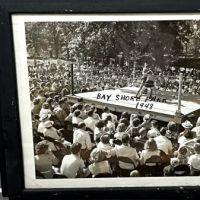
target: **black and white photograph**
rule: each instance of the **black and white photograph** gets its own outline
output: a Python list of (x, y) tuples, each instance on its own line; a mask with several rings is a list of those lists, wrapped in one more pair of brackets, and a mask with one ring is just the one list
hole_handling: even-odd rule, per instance
[(169, 186), (193, 184), (197, 185), (200, 181), (200, 117), (200, 15), (140, 14), (130, 15), (113, 15), (33, 15), (13, 16), (13, 30), (14, 40), (20, 115), (24, 162), (25, 183), (27, 187), (77, 187), (105, 187), (112, 186), (121, 187), (156, 186), (160, 185)]

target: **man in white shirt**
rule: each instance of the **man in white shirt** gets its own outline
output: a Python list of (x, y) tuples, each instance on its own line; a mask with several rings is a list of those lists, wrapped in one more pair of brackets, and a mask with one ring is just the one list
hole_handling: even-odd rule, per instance
[(191, 173), (193, 175), (200, 175), (200, 144), (198, 143), (197, 142), (194, 146), (194, 148), (195, 154), (190, 156), (188, 160), (188, 164), (190, 165)]
[(157, 145), (157, 147), (158, 149), (163, 151), (163, 153), (164, 151), (166, 155), (171, 155), (172, 151), (172, 142), (165, 136), (166, 132), (166, 130), (163, 126), (163, 128), (161, 128), (160, 133), (161, 135), (155, 137), (154, 139)]
[(109, 108), (107, 106), (106, 108), (105, 106), (104, 111), (102, 114), (102, 120), (105, 120), (107, 117), (108, 116), (110, 115), (112, 119), (113, 124), (114, 123), (117, 123), (118, 119), (117, 121), (117, 116), (110, 112)]
[(150, 130), (149, 130), (147, 134), (147, 138), (153, 138), (160, 135), (160, 133), (158, 129), (158, 121), (154, 120), (151, 121), (151, 126), (152, 126)]
[(100, 141), (97, 145), (97, 148), (101, 150), (105, 151), (113, 149), (113, 148), (110, 143), (110, 136), (107, 134), (105, 134), (100, 137)]
[(72, 154), (64, 156), (64, 157), (61, 164), (60, 171), (62, 174), (69, 178), (83, 177), (87, 177), (89, 174), (90, 173), (88, 169), (85, 168), (85, 166), (84, 161), (80, 158), (81, 144), (79, 143), (74, 143), (73, 145), (72, 143), (71, 150)]
[(45, 122), (49, 120), (50, 116), (51, 115), (44, 114), (40, 117), (39, 121), (40, 119), (40, 123), (38, 125), (37, 132), (42, 133), (42, 135), (45, 129)]
[(91, 131), (93, 134), (95, 127), (95, 125), (98, 120), (94, 119), (93, 116), (93, 112), (94, 111), (90, 110), (87, 112), (87, 116), (88, 116), (84, 121), (84, 122), (86, 126), (86, 128), (90, 129), (88, 130)]
[(78, 129), (74, 131), (73, 139), (73, 143), (76, 143), (77, 142), (81, 144), (81, 148), (82, 150), (84, 149), (91, 150), (92, 146), (91, 140), (89, 135), (88, 132), (85, 131), (86, 127), (85, 123), (81, 122), (78, 125)]
[(113, 149), (109, 152), (108, 150), (108, 154), (111, 154), (111, 156), (117, 156), (117, 158), (122, 157), (129, 158), (132, 162), (133, 163), (127, 162), (119, 161), (119, 167), (122, 169), (128, 170), (132, 170), (136, 168), (139, 163), (139, 157), (137, 153), (136, 149), (129, 146), (129, 142), (130, 138), (128, 134), (124, 134), (122, 137), (122, 145), (118, 146), (118, 145)]

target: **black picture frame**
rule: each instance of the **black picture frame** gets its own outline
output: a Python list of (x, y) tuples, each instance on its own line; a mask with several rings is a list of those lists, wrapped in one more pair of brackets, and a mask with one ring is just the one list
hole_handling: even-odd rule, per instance
[(1, 145), (1, 173), (3, 194), (11, 199), (61, 199), (120, 199), (124, 198), (129, 199), (170, 199), (197, 198), (200, 194), (200, 187), (165, 187), (133, 188), (105, 188), (97, 189), (98, 188), (85, 189), (25, 189), (24, 184), (23, 165), (22, 146), (20, 130), (20, 124), (18, 104), (17, 86), (15, 64), (15, 57), (13, 45), (11, 14), (33, 13), (38, 14), (47, 14), (54, 13), (58, 14), (71, 13), (148, 13), (196, 13), (200, 11), (200, 2), (197, 0), (176, 0), (178, 1), (170, 0), (166, 1), (162, 0), (108, 0), (110, 1), (103, 0), (99, 1), (93, 0), (45, 0), (41, 1), (35, 0), (20, 0), (22, 1), (9, 0), (5, 1), (3, 0), (0, 3), (0, 52), (1, 97), (0, 99), (1, 107), (0, 111), (1, 115), (1, 133), (0, 137)]

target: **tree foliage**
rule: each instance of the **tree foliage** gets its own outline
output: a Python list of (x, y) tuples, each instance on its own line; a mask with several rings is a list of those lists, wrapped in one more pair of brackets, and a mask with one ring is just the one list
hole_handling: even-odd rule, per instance
[(165, 65), (171, 60), (185, 53), (189, 48), (191, 40), (195, 34), (199, 35), (194, 25), (198, 22), (190, 21), (148, 21), (140, 22), (134, 21), (136, 22), (26, 22), (26, 33), (27, 51), (30, 58), (60, 58), (68, 60), (72, 59), (84, 61), (85, 60), (90, 60), (96, 62), (103, 62), (108, 64), (112, 58), (114, 62), (130, 63), (135, 60), (141, 60), (144, 62), (146, 58), (148, 62), (155, 62), (160, 65)]

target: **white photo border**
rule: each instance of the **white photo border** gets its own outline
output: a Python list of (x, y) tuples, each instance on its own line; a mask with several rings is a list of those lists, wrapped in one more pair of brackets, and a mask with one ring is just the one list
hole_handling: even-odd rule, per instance
[(14, 45), (16, 68), (18, 95), (20, 119), (21, 132), (23, 155), (25, 189), (59, 188), (109, 188), (118, 187), (122, 188), (124, 187), (128, 188), (133, 187), (164, 187), (187, 186), (200, 186), (200, 177), (151, 177), (123, 178), (118, 179), (114, 178), (102, 178), (94, 179), (96, 178), (60, 179), (36, 179), (35, 173), (34, 154), (33, 143), (30, 99), (29, 92), (29, 85), (27, 61), (25, 26), (25, 22), (54, 22), (87, 21), (151, 21), (190, 20), (200, 20), (200, 14), (195, 13), (165, 14), (151, 13), (153, 14), (58, 14), (50, 14), (46, 15), (40, 14), (12, 14), (12, 22)]

